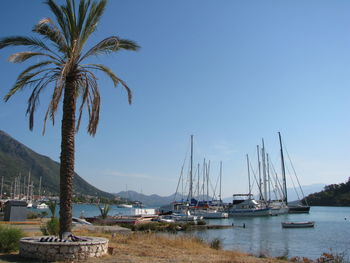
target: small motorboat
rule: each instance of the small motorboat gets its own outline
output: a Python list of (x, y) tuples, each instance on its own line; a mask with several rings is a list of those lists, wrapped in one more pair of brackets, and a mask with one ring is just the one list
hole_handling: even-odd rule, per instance
[(281, 222), (282, 226), (282, 228), (301, 228), (314, 227), (315, 223), (314, 221), (309, 221), (305, 222)]
[(39, 209), (48, 209), (48, 205), (44, 203), (41, 203), (37, 205), (36, 208)]

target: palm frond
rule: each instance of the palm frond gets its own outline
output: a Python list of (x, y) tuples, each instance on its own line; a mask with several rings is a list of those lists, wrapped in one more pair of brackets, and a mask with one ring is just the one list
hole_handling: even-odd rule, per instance
[(49, 72), (45, 74), (35, 86), (28, 100), (28, 105), (26, 113), (28, 115), (29, 113), (29, 129), (32, 130), (34, 126), (34, 114), (36, 110), (37, 104), (39, 104), (39, 97), (41, 93), (42, 90), (47, 87), (50, 82), (54, 81), (54, 77), (53, 76), (49, 77), (49, 76), (51, 72)]
[(53, 79), (55, 82), (54, 92), (53, 92), (49, 107), (45, 115), (44, 121), (44, 125), (43, 134), (45, 133), (46, 123), (49, 116), (54, 126), (55, 120), (55, 114), (57, 111), (59, 103), (61, 99), (64, 88), (64, 86), (58, 82), (60, 82), (60, 72), (56, 72), (56, 73), (53, 77)]
[(50, 52), (53, 53), (53, 52), (45, 43), (38, 39), (29, 37), (19, 36), (13, 36), (11, 37), (5, 37), (0, 39), (0, 49), (11, 46), (28, 46), (34, 49), (45, 50)]
[(53, 0), (49, 0), (45, 2), (49, 7), (51, 11), (55, 16), (58, 23), (64, 36), (65, 36), (65, 41), (67, 44), (70, 43), (71, 39), (70, 40), (69, 28), (66, 19), (62, 10)]
[(21, 90), (26, 86), (34, 83), (40, 81), (40, 79), (31, 80), (33, 79), (33, 78), (46, 71), (48, 70), (46, 69), (42, 70), (40, 70), (36, 72), (28, 74), (23, 74), (19, 77), (17, 79), (15, 84), (5, 96), (4, 99), (6, 103), (9, 99), (10, 99), (12, 95)]
[(132, 102), (132, 91), (124, 81), (116, 76), (116, 75), (112, 70), (105, 66), (101, 64), (89, 64), (84, 67), (87, 68), (96, 69), (101, 71), (105, 73), (113, 82), (115, 87), (120, 83), (125, 89), (127, 91), (128, 97), (128, 101), (130, 105)]
[(64, 7), (62, 4), (61, 9), (65, 17), (66, 22), (69, 29), (70, 39), (71, 42), (69, 43), (72, 45), (74, 40), (77, 40), (78, 33), (76, 29), (76, 22), (74, 10), (72, 2), (74, 2), (75, 1), (67, 0), (66, 0), (66, 4)]
[(96, 134), (97, 129), (99, 120), (100, 106), (100, 94), (99, 92), (97, 82), (93, 87), (92, 97), (90, 105), (91, 109), (91, 113), (89, 119), (88, 129), (88, 133), (93, 136)]
[(82, 31), (80, 36), (81, 42), (81, 46), (82, 48), (89, 37), (96, 29), (98, 23), (101, 17), (104, 12), (107, 2), (106, 0), (100, 0), (102, 1), (92, 3), (87, 17), (84, 25), (81, 31)]
[(45, 38), (50, 40), (55, 44), (59, 51), (65, 53), (67, 49), (67, 47), (63, 33), (62, 33), (54, 22), (49, 18), (44, 18), (39, 21), (34, 27), (32, 31), (37, 33), (41, 35)]
[(130, 40), (122, 39), (117, 38), (119, 37), (114, 36), (106, 38), (93, 47), (83, 55), (79, 61), (81, 61), (90, 56), (95, 55), (106, 54), (114, 52), (116, 52), (122, 49), (135, 51), (139, 49), (139, 46), (134, 42)]
[(81, 75), (77, 84), (80, 88), (81, 98), (81, 103), (79, 109), (79, 115), (76, 129), (79, 129), (83, 111), (84, 106), (86, 105), (88, 112), (89, 118), (88, 129), (88, 133), (93, 136), (97, 133), (96, 132), (99, 120), (100, 106), (100, 96), (98, 88), (97, 80), (95, 76), (92, 72), (86, 71), (81, 71)]
[(13, 54), (10, 57), (9, 55), (8, 61), (15, 63), (20, 63), (26, 61), (26, 60), (31, 58), (35, 56), (44, 56), (49, 57), (54, 60), (56, 60), (58, 59), (50, 55), (40, 52), (24, 51), (26, 52), (20, 52)]
[(20, 74), (17, 79), (21, 78), (25, 75), (29, 73), (31, 71), (35, 69), (40, 68), (53, 63), (52, 61), (44, 61), (39, 63), (38, 63), (31, 66), (30, 66), (22, 72)]
[(87, 12), (89, 7), (91, 3), (91, 0), (86, 0), (88, 1), (82, 0), (81, 0), (79, 5), (78, 16), (78, 20), (77, 29), (80, 33), (81, 32), (83, 27)]
[[(85, 75), (84, 73), (84, 78), (83, 78), (79, 81), (82, 83), (79, 85), (82, 89), (81, 96), (82, 100), (81, 104), (79, 108), (79, 114), (77, 123), (76, 128), (77, 131), (79, 131), (81, 121), (84, 105), (86, 105), (87, 102), (88, 104), (89, 98), (89, 94), (90, 96), (89, 90), (89, 86), (86, 73)], [(90, 117), (90, 114), (89, 115)]]

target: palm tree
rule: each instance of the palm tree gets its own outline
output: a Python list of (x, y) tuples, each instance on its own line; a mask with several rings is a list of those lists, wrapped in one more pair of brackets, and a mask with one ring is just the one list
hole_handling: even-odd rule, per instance
[[(108, 54), (122, 50), (136, 50), (140, 47), (133, 41), (113, 36), (104, 39), (89, 49), (84, 48), (89, 38), (96, 29), (98, 23), (106, 7), (107, 0), (80, 0), (78, 5), (72, 0), (66, 0), (65, 4), (59, 5), (53, 0), (48, 0), (45, 2), (55, 17), (56, 22), (49, 18), (42, 19), (33, 27), (33, 32), (38, 34), (40, 38), (21, 36), (4, 37), (0, 39), (0, 49), (11, 46), (24, 46), (30, 49), (29, 51), (15, 53), (9, 57), (9, 62), (20, 63), (32, 58), (42, 58), (20, 73), (14, 85), (3, 99), (7, 101), (16, 93), (25, 88), (31, 88), (32, 92), (28, 100), (27, 114), (29, 118), (29, 129), (33, 130), (34, 120), (34, 114), (38, 105), (41, 93), (48, 88), (52, 88), (52, 97), (45, 115), (43, 133), (45, 133), (46, 122), (49, 117), (54, 125), (55, 116), (61, 100), (63, 99), (61, 129), (60, 181), (60, 237), (63, 233), (71, 231), (72, 217), (72, 202), (74, 169), (75, 135), (79, 128), (82, 116), (83, 110), (87, 108), (88, 116), (87, 132), (94, 137), (99, 121), (100, 101), (99, 86), (94, 72), (100, 71), (106, 74), (112, 81), (115, 87), (119, 84), (127, 91), (129, 104), (131, 103), (132, 95), (131, 91), (124, 81), (119, 78), (111, 69), (101, 64), (84, 64), (88, 57), (104, 54)], [(76, 107), (79, 101), (79, 108)]]

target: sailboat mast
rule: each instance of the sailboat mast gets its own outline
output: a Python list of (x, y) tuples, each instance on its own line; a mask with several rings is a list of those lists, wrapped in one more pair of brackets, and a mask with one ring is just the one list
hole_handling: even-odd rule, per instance
[(258, 187), (260, 190), (260, 195), (259, 200), (262, 200), (261, 185), (262, 185), (261, 176), (261, 169), (260, 154), (259, 145), (257, 145), (257, 149), (258, 163), (258, 167), (259, 183)]
[(190, 188), (189, 199), (190, 199), (189, 201), (191, 202), (193, 195), (193, 135), (191, 135), (191, 153), (190, 170)]
[(42, 176), (40, 176), (39, 185), (39, 200), (41, 200), (41, 190), (42, 180)]
[(222, 189), (222, 161), (220, 161), (220, 187), (219, 191), (220, 189), (219, 194), (219, 200), (221, 204), (222, 198), (222, 194), (221, 196), (222, 192), (221, 193)]
[(209, 200), (209, 180), (210, 166), (210, 159), (207, 166), (207, 169), (206, 179), (207, 187), (207, 203)]
[(0, 193), (1, 199), (3, 199), (3, 188), (4, 180), (4, 176), (2, 176), (1, 184), (1, 188)]
[(283, 185), (284, 196), (284, 200), (287, 206), (288, 203), (287, 196), (286, 176), (285, 173), (285, 167), (283, 151), (282, 141), (280, 132), (278, 132), (280, 145), (281, 162), (282, 173)]
[(198, 172), (197, 176), (198, 178), (197, 185), (197, 198), (199, 201), (200, 191), (200, 165), (198, 162), (197, 168), (198, 166), (198, 170), (197, 174)]
[(246, 156), (247, 162), (248, 176), (248, 184), (249, 194), (248, 192), (249, 196), (249, 200), (250, 198), (251, 191), (251, 187), (250, 172), (249, 161), (249, 157), (247, 153)]
[(29, 170), (28, 179), (27, 194), (27, 200), (31, 199), (30, 198), (30, 181), (31, 173)]
[(267, 199), (267, 185), (266, 168), (266, 155), (265, 150), (264, 141), (262, 138), (262, 147), (261, 151), (262, 159), (263, 178), (263, 190), (264, 196), (263, 198), (266, 203)]
[(266, 154), (267, 164), (267, 175), (268, 185), (268, 189), (269, 197), (268, 202), (271, 202), (271, 183), (270, 172), (269, 157), (268, 153)]
[(202, 201), (206, 201), (204, 200), (205, 192), (205, 179), (207, 167), (206, 166), (206, 161), (204, 157), (203, 166), (203, 175), (202, 190)]

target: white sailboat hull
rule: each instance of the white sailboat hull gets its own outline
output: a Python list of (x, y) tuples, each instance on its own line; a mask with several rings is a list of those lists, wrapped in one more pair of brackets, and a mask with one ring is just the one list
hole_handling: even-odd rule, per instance
[(232, 217), (243, 217), (260, 216), (269, 216), (270, 214), (270, 209), (268, 208), (257, 208), (255, 209), (232, 209), (228, 211), (229, 216)]

